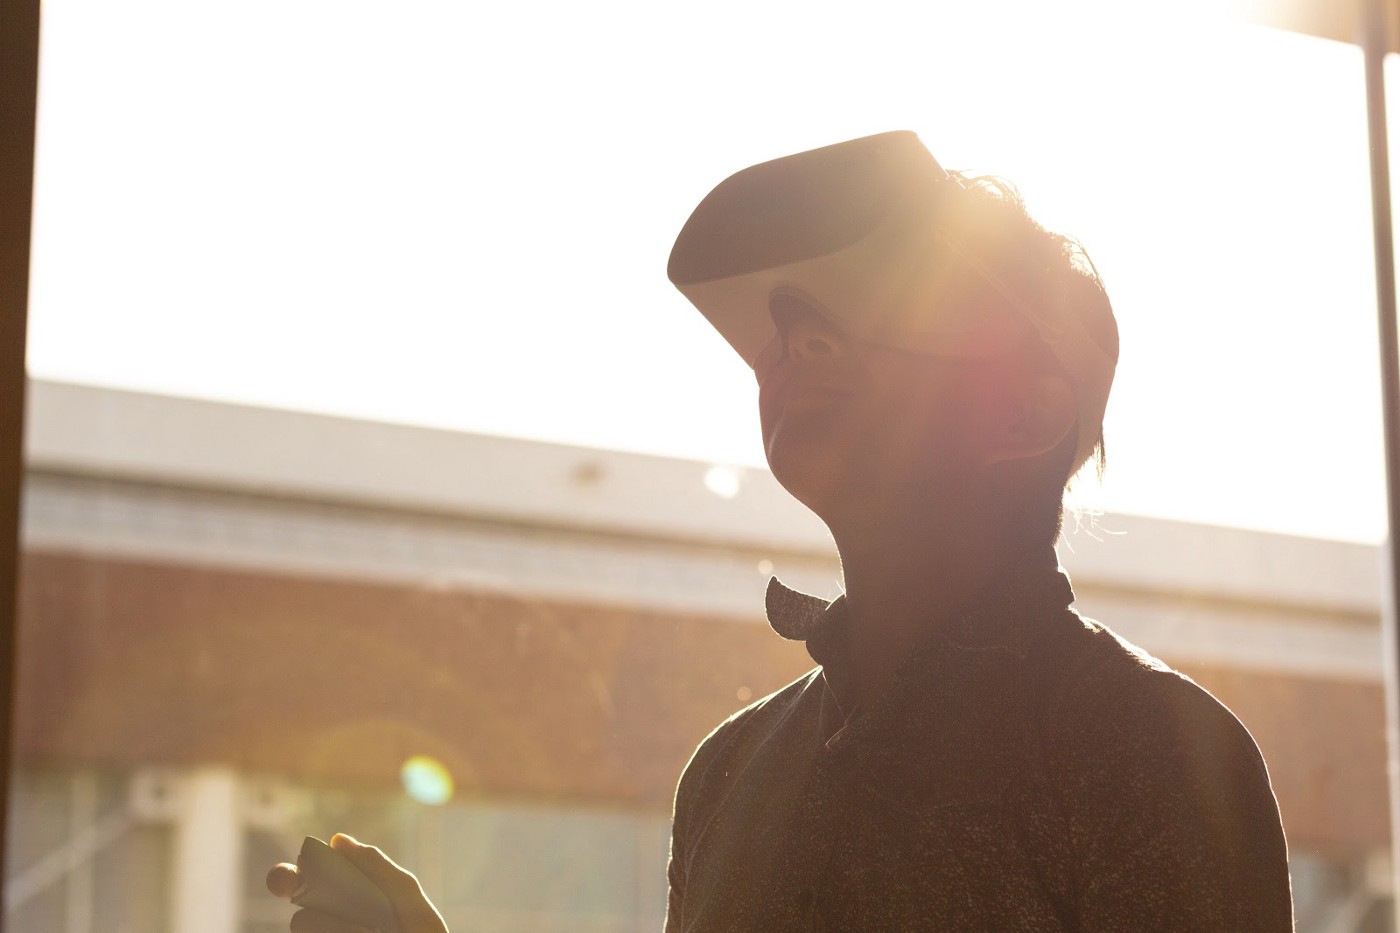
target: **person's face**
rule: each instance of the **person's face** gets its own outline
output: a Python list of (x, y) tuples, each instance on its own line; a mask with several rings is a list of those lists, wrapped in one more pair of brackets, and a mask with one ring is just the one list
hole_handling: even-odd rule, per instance
[(776, 478), (798, 499), (829, 521), (848, 508), (877, 507), (879, 497), (890, 496), (894, 501), (939, 494), (940, 487), (955, 495), (960, 477), (979, 462), (979, 427), (986, 413), (987, 362), (931, 356), (870, 343), (841, 332), (812, 307), (796, 301), (779, 301), (771, 308), (778, 333), (755, 361), (765, 453)]

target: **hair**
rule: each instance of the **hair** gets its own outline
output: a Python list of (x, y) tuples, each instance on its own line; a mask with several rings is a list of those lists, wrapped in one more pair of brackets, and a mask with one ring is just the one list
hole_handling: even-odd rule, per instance
[[(1118, 354), (1118, 336), (1114, 315), (1101, 278), (1083, 246), (1074, 238), (1047, 230), (1029, 214), (1016, 187), (1002, 178), (953, 172), (948, 175), (962, 192), (952, 204), (950, 222), (956, 228), (959, 244), (977, 257), (981, 282), (972, 284), (974, 298), (1006, 305), (1011, 301), (1008, 292), (1016, 297), (1016, 302), (1062, 312), (1068, 305), (1100, 347), (1114, 360)], [(1081, 425), (1076, 424), (1065, 440), (1046, 456), (1045, 480), (1028, 491), (1027, 512), (1028, 534), (1047, 531), (1052, 542), (1059, 533), (1063, 517), (1063, 494), (1079, 471), (1075, 458)], [(1035, 362), (1063, 370), (1029, 320), (1025, 331)], [(1090, 460), (1094, 463), (1096, 475), (1101, 479), (1107, 462), (1101, 424)]]

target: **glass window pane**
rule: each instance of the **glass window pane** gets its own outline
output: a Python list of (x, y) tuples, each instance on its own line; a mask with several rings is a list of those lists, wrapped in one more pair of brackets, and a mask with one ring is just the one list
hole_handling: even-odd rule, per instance
[[(664, 278), (670, 243), (696, 202), (725, 175), (760, 160), (885, 129), (914, 128), (945, 165), (1012, 178), (1038, 218), (1086, 243), (1114, 298), (1124, 349), (1106, 425), (1108, 475), (1075, 486), (1078, 529), (1060, 549), (1084, 609), (1196, 678), (1239, 713), (1265, 752), (1290, 836), (1299, 929), (1325, 929), (1343, 911), (1381, 910), (1389, 895), (1377, 556), (1384, 529), (1365, 126), (1358, 49), (1258, 28), (1015, 6), (911, 11), (907, 4), (534, 5), (98, 2), (45, 4), (29, 363), (33, 386), (24, 528), (20, 689), (5, 920), (9, 929), (259, 931), (284, 928), (290, 909), (262, 893), (260, 872), (310, 835), (346, 831), (380, 844), (415, 870), (458, 930), (655, 930), (664, 915), (669, 799), (691, 749), (724, 717), (802, 674), (812, 661), (761, 623), (769, 574), (829, 598), (841, 586), (829, 536), (765, 471), (750, 371)], [(410, 760), (434, 761), (451, 781), (415, 784), (401, 775)]]

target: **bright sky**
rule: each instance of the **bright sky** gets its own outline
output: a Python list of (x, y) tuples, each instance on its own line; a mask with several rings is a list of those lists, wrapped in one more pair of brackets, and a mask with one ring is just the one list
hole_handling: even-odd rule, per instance
[(1017, 182), (1041, 220), (1083, 239), (1108, 283), (1121, 323), (1123, 357), (1106, 424), (1110, 472), (1102, 487), (1082, 482), (1088, 503), (1106, 509), (1368, 542), (1384, 538), (1383, 480), (1361, 57), (1353, 47), (1255, 28), (1125, 20), (1063, 4), (822, 2), (381, 3), (299, 0), (51, 0), (45, 3), (29, 364), (34, 376), (753, 465), (762, 463), (751, 373), (665, 280), (666, 253), (692, 206), (725, 175), (757, 161), (885, 129), (914, 128), (944, 165), (994, 172)]

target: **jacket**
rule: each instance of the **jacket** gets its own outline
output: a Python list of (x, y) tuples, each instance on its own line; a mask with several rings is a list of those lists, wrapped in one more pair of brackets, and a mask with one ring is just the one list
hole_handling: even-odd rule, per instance
[(1196, 683), (1069, 608), (1074, 595), (1049, 548), (1015, 564), (971, 609), (937, 631), (902, 666), (891, 689), (865, 713), (848, 720), (842, 713), (845, 625), (842, 599), (829, 605), (770, 582), (768, 616), (778, 634), (804, 640), (818, 668), (732, 716), (702, 742), (682, 775), (675, 799), (669, 878), (668, 933), (891, 930), (1280, 931), (1293, 929), (1285, 840), (1265, 764), (1251, 736), (1229, 711)]

